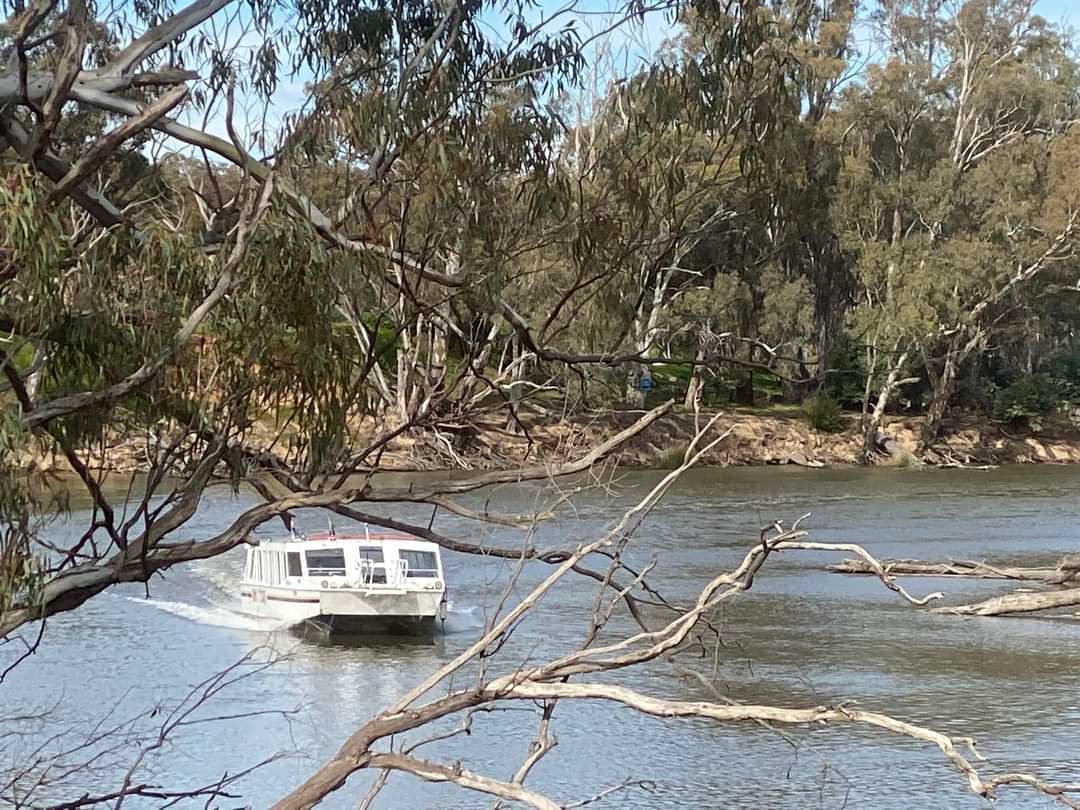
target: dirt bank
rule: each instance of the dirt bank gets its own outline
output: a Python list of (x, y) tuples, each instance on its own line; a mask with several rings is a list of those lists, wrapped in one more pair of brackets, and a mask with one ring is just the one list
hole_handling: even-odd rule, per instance
[[(581, 453), (636, 421), (641, 411), (615, 411), (557, 421), (537, 417), (525, 420), (526, 432), (509, 432), (496, 424), (401, 437), (393, 442), (381, 459), (381, 468), (402, 471), (507, 468), (526, 462), (561, 459)], [(904, 465), (925, 463), (975, 465), (1023, 463), (1080, 463), (1080, 428), (1058, 429), (1051, 433), (1020, 432), (985, 420), (959, 420), (951, 423), (932, 454), (917, 456), (920, 417), (887, 419), (883, 430), (896, 452), (885, 463)], [(857, 417), (848, 417), (845, 431), (827, 434), (813, 429), (798, 415), (724, 413), (715, 428), (730, 435), (708, 454), (703, 463), (710, 466), (789, 464), (814, 467), (857, 464), (861, 441)], [(663, 417), (625, 446), (616, 459), (621, 465), (631, 467), (670, 467), (678, 462), (696, 428), (693, 414), (674, 412)], [(146, 468), (145, 441), (129, 437), (110, 440), (104, 449), (90, 454), (91, 468), (130, 472)], [(63, 457), (29, 454), (22, 459), (27, 469), (68, 469)]]
[[(886, 419), (882, 432), (893, 450), (893, 456), (882, 463), (896, 465), (940, 464), (949, 465), (989, 465), (1023, 463), (1080, 463), (1080, 429), (1074, 428), (1049, 434), (1021, 432), (983, 420), (958, 420), (949, 424), (931, 453), (919, 455), (919, 440), (924, 419), (920, 417)], [(722, 418), (719, 426), (732, 434), (707, 457), (706, 463), (718, 466), (780, 464), (797, 464), (805, 466), (833, 466), (858, 464), (862, 438), (858, 417), (846, 417), (846, 430), (835, 434), (814, 430), (799, 416), (734, 414)], [(662, 421), (639, 439), (640, 446), (633, 448), (636, 463), (652, 466), (683, 439), (682, 447), (691, 434), (692, 420), (682, 415), (675, 415)]]

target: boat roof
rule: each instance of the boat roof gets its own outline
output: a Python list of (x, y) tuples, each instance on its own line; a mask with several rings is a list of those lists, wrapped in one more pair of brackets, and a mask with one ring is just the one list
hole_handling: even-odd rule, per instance
[(389, 533), (385, 532), (375, 533), (364, 532), (332, 533), (325, 532), (302, 535), (297, 537), (298, 540), (316, 541), (339, 540), (380, 541), (421, 541), (424, 539), (402, 533)]
[(411, 535), (402, 533), (374, 532), (320, 532), (322, 533), (298, 534), (292, 537), (276, 538), (270, 538), (265, 542), (297, 543), (317, 541), (321, 542), (332, 541), (349, 541), (378, 543), (383, 542), (395, 542), (430, 543), (431, 541)]

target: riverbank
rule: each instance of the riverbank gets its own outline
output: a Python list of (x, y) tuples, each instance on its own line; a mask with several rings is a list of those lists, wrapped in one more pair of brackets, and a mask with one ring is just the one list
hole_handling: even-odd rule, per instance
[[(886, 419), (881, 432), (893, 455), (879, 463), (894, 466), (943, 465), (947, 466), (1052, 463), (1080, 463), (1080, 429), (1073, 425), (1043, 432), (1017, 430), (988, 420), (962, 419), (949, 422), (931, 453), (919, 453), (919, 440), (924, 422), (924, 417), (890, 417)], [(703, 466), (753, 466), (790, 464), (809, 467), (851, 466), (858, 464), (863, 441), (858, 416), (844, 416), (845, 428), (837, 433), (815, 430), (798, 414), (733, 413), (721, 415), (715, 428), (730, 435), (702, 458)], [(678, 464), (695, 430), (693, 414), (673, 413), (659, 420), (630, 442), (617, 459), (622, 466), (647, 468), (668, 467)], [(628, 425), (638, 414), (610, 414), (589, 424), (597, 441)]]
[[(380, 469), (396, 471), (432, 471), (462, 469), (506, 469), (525, 463), (563, 460), (583, 453), (633, 423), (642, 411), (611, 411), (559, 420), (536, 416), (526, 417), (516, 430), (507, 430), (504, 423), (449, 427), (438, 432), (399, 436), (388, 445), (380, 460)], [(933, 453), (920, 455), (918, 448), (922, 417), (894, 417), (886, 419), (882, 432), (893, 452), (883, 463), (896, 466), (941, 465), (985, 465), (1047, 463), (1080, 463), (1080, 428), (1069, 424), (1047, 432), (1021, 431), (988, 420), (964, 419), (949, 422)], [(845, 416), (845, 429), (831, 434), (813, 429), (797, 412), (781, 413), (729, 412), (721, 414), (715, 429), (729, 434), (701, 460), (703, 466), (753, 466), (789, 464), (810, 467), (857, 465), (863, 440), (856, 415)], [(614, 458), (620, 466), (631, 468), (666, 468), (678, 464), (695, 431), (695, 415), (677, 411), (663, 416), (628, 442)], [(93, 469), (135, 473), (147, 468), (145, 438), (116, 436), (102, 448), (88, 453), (87, 464)], [(67, 470), (65, 458), (37, 453), (24, 456), (21, 463), (28, 470)], [(264, 432), (266, 446), (275, 432), (268, 429)], [(702, 414), (699, 421), (704, 424), (713, 414)], [(368, 432), (374, 435), (377, 425), (371, 424)], [(253, 444), (260, 445), (258, 432)]]

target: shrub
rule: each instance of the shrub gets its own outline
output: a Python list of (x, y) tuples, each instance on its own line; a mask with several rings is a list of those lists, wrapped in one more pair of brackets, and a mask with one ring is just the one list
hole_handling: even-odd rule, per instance
[(863, 385), (866, 375), (865, 353), (861, 345), (846, 334), (838, 338), (829, 356), (827, 367), (829, 371), (820, 391), (837, 400), (842, 406), (857, 407), (861, 405), (863, 396)]
[(1060, 396), (1072, 402), (1080, 402), (1080, 355), (1072, 354), (1056, 356), (1051, 363), (1051, 373), (1059, 388)]
[(1057, 382), (1048, 374), (1038, 373), (1021, 377), (1011, 384), (1000, 390), (995, 400), (994, 413), (996, 418), (1013, 423), (1024, 424), (1035, 430), (1040, 430), (1045, 417), (1057, 410), (1062, 399), (1062, 392)]
[(664, 449), (658, 456), (654, 462), (654, 468), (664, 470), (671, 469), (675, 469), (682, 465), (685, 459), (685, 455), (689, 445), (685, 441)]
[(817, 430), (827, 432), (837, 432), (843, 429), (843, 419), (840, 405), (834, 398), (818, 393), (808, 398), (803, 402), (802, 409), (803, 414), (809, 424)]

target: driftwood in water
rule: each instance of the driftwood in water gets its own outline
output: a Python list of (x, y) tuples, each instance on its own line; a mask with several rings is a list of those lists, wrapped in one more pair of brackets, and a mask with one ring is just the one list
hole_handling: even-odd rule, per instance
[(1062, 590), (1041, 592), (1015, 592), (976, 603), (965, 605), (935, 608), (932, 612), (962, 615), (991, 616), (1034, 612), (1058, 608), (1076, 607), (1080, 605), (1080, 587)]
[(1080, 554), (1075, 554), (1071, 555), (1067, 555), (1060, 560), (1057, 567), (1061, 571), (1075, 572), (1080, 571)]
[[(884, 560), (881, 565), (888, 574), (896, 576), (967, 577), (995, 579), (1037, 581), (1052, 583), (1062, 583), (1074, 577), (1080, 578), (1080, 556), (1065, 557), (1063, 562), (1070, 561), (1070, 567), (1059, 564), (1057, 568), (996, 566), (981, 562), (962, 560), (952, 560), (940, 562), (931, 562), (915, 560)], [(863, 560), (846, 559), (837, 564), (829, 566), (829, 571), (850, 574), (871, 574), (875, 573)]]
[[(1052, 585), (1080, 583), (1080, 555), (1065, 555), (1054, 568), (996, 566), (981, 562), (954, 560), (942, 562), (930, 562), (914, 560), (900, 560), (882, 561), (881, 566), (889, 576), (968, 577), (1009, 580), (1034, 581)], [(1044, 591), (1019, 591), (972, 604), (935, 608), (932, 612), (957, 615), (993, 616), (1034, 612), (1080, 606), (1080, 586), (1067, 589)], [(845, 559), (840, 563), (829, 567), (830, 571), (852, 574), (878, 574), (862, 559)]]

